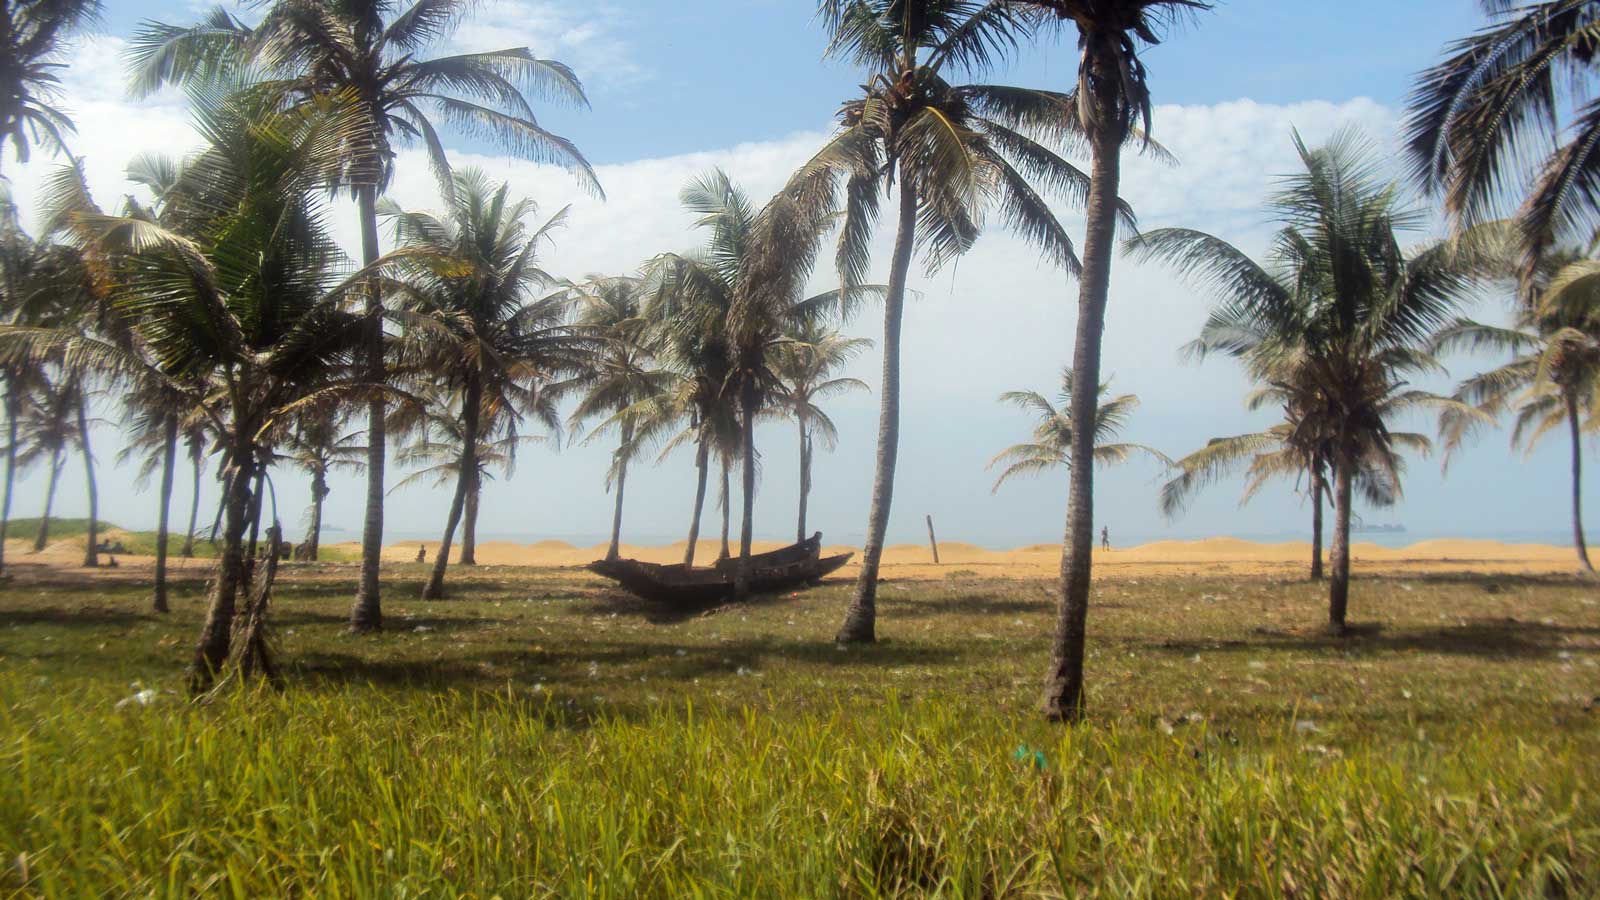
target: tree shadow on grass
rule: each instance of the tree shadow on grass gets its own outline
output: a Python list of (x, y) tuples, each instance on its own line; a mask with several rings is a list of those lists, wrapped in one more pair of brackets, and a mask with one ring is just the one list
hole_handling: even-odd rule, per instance
[[(1343, 636), (1321, 631), (1284, 631), (1257, 629), (1258, 639), (1167, 639), (1146, 645), (1158, 651), (1187, 655), (1210, 652), (1317, 652), (1371, 654), (1391, 654), (1416, 652), (1496, 658), (1555, 658), (1559, 653), (1600, 655), (1600, 627), (1548, 625), (1508, 618), (1472, 620), (1463, 625), (1432, 628), (1396, 628), (1373, 623), (1353, 625)], [(1571, 637), (1592, 639), (1577, 643), (1570, 642)]]
[(571, 689), (615, 687), (619, 682), (637, 684), (640, 677), (690, 683), (696, 678), (746, 674), (763, 670), (777, 661), (792, 662), (811, 668), (882, 668), (915, 665), (959, 665), (966, 660), (965, 652), (923, 645), (886, 643), (841, 651), (835, 644), (765, 638), (752, 638), (724, 642), (672, 645), (607, 641), (584, 643), (556, 649), (456, 649), (449, 656), (427, 659), (386, 657), (372, 658), (353, 652), (319, 650), (290, 654), (283, 661), (294, 676), (327, 682), (441, 690), (501, 687), (508, 681), (524, 684), (542, 683)]

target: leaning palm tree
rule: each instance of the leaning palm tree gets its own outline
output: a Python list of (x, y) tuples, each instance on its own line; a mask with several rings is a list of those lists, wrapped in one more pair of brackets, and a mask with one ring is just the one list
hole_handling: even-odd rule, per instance
[(1536, 276), (1537, 307), (1523, 307), (1510, 327), (1489, 325), (1462, 318), (1450, 323), (1434, 339), (1436, 352), (1460, 349), (1497, 351), (1511, 354), (1510, 362), (1467, 379), (1458, 387), (1454, 398), (1471, 407), (1467, 413), (1452, 408), (1441, 415), (1440, 432), (1447, 451), (1456, 449), (1488, 419), (1515, 412), (1512, 446), (1525, 446), (1529, 452), (1550, 432), (1565, 426), (1570, 437), (1571, 511), (1574, 546), (1582, 572), (1592, 574), (1581, 515), (1582, 431), (1592, 428), (1600, 401), (1600, 262), (1567, 254), (1546, 254)]
[(776, 409), (796, 423), (799, 441), (799, 494), (797, 520), (797, 542), (807, 537), (807, 510), (812, 481), (813, 458), (816, 439), (820, 438), (824, 448), (831, 451), (837, 446), (837, 428), (819, 404), (849, 391), (870, 389), (859, 379), (834, 374), (873, 343), (868, 339), (848, 337), (814, 322), (805, 322), (777, 348), (775, 367), (779, 385)]
[[(95, 371), (206, 385), (202, 409), (220, 445), (225, 484), (223, 546), (202, 633), (194, 652), (193, 687), (205, 688), (234, 653), (241, 676), (272, 671), (264, 631), (274, 563), (266, 579), (252, 584), (244, 558), (244, 531), (260, 506), (263, 469), (295, 413), (307, 406), (381, 389), (352, 373), (367, 323), (347, 309), (357, 285), (372, 277), (367, 269), (341, 280), (344, 259), (325, 228), (319, 190), (339, 174), (341, 151), (370, 131), (364, 109), (344, 104), (322, 103), (286, 108), (268, 95), (218, 90), (191, 92), (196, 125), (208, 145), (186, 168), (172, 203), (182, 204), (181, 232), (139, 216), (108, 216), (94, 205), (77, 171), (54, 187), (53, 207), (62, 232), (81, 247), (110, 285), (110, 309), (145, 341), (154, 365), (116, 343), (64, 329), (0, 329), (0, 348), (7, 357), (63, 356)], [(233, 640), (240, 591), (250, 591), (239, 642)]]
[(440, 599), (453, 538), (479, 474), (478, 443), (491, 423), (513, 421), (528, 385), (545, 384), (583, 365), (590, 341), (565, 324), (570, 302), (566, 289), (537, 265), (537, 253), (552, 231), (565, 221), (564, 209), (536, 228), (529, 220), (537, 210), (532, 200), (511, 200), (509, 184), (493, 185), (480, 171), (457, 172), (448, 215), (442, 217), (390, 208), (384, 212), (394, 217), (401, 247), (423, 254), (407, 266), (410, 293), (399, 312), (412, 334), (402, 353), (402, 370), (419, 372), (436, 391), (435, 396), (459, 408), (461, 448), (456, 489), (432, 574), (423, 591), (423, 599)]
[[(460, 25), (470, 6), (456, 0), (419, 0), (404, 9), (391, 0), (273, 0), (259, 24), (250, 29), (219, 7), (193, 28), (150, 23), (133, 40), (132, 81), (135, 94), (148, 93), (171, 81), (211, 78), (251, 65), (266, 71), (282, 94), (295, 98), (344, 97), (369, 112), (368, 132), (337, 151), (342, 161), (338, 179), (358, 200), (363, 266), (372, 266), (379, 256), (378, 198), (392, 180), (395, 142), (421, 142), (447, 200), (454, 186), (442, 139), (425, 109), (467, 135), (497, 143), (526, 159), (566, 166), (598, 194), (593, 171), (572, 142), (539, 126), (526, 95), (587, 107), (584, 91), (572, 69), (557, 61), (537, 58), (526, 47), (421, 59), (420, 51), (446, 41)], [(375, 393), (369, 400), (367, 492), (363, 531), (361, 576), (350, 620), (354, 632), (381, 629), (379, 570), (382, 546), (385, 451), (385, 402)], [(367, 301), (366, 379), (375, 384), (386, 382), (381, 295), (369, 286)]]
[(1459, 228), (1493, 219), (1515, 208), (1521, 247), (1520, 275), (1525, 296), (1533, 286), (1544, 254), (1564, 238), (1588, 241), (1600, 220), (1600, 104), (1593, 88), (1600, 66), (1594, 51), (1596, 29), (1600, 27), (1600, 0), (1479, 0), (1492, 23), (1448, 47), (1445, 59), (1419, 76), (1410, 99), (1404, 132), (1414, 180), (1431, 194), (1442, 198), (1447, 213)]
[(168, 612), (167, 567), (169, 536), (169, 520), (180, 431), (183, 427), (185, 412), (193, 407), (193, 393), (174, 389), (168, 379), (133, 379), (122, 395), (128, 441), (118, 453), (119, 463), (136, 458), (140, 461), (134, 484), (142, 488), (154, 473), (160, 472), (157, 533), (153, 579), (152, 609), (158, 613)]
[[(1152, 103), (1148, 73), (1140, 57), (1142, 48), (1158, 44), (1163, 30), (1183, 16), (1212, 8), (1202, 0), (1020, 0), (1013, 4), (1043, 19), (1075, 28), (1079, 52), (1071, 104), (1065, 126), (1083, 138), (1092, 161), (1086, 196), (1086, 223), (1072, 366), (1076, 384), (1098, 384), (1121, 180), (1121, 152), (1131, 141), (1138, 140), (1144, 150), (1150, 149)], [(1083, 663), (1092, 569), (1094, 444), (1090, 429), (1080, 429), (1072, 449), (1072, 476), (1068, 499), (1058, 615), (1043, 705), (1047, 719), (1076, 722), (1083, 714)], [(1090, 421), (1095, 414), (1096, 397), (1081, 391), (1070, 413), (1076, 421)]]
[(672, 377), (654, 364), (655, 337), (642, 313), (644, 282), (634, 277), (593, 276), (576, 290), (577, 325), (599, 342), (579, 369), (572, 386), (582, 395), (569, 417), (570, 426), (577, 431), (584, 421), (598, 418), (602, 421), (584, 440), (591, 441), (615, 428), (619, 437), (606, 478), (607, 490), (615, 488), (613, 518), (606, 560), (619, 558), (627, 471), (638, 445), (634, 437), (638, 422), (632, 415), (618, 415), (662, 391)]
[(1290, 445), (1321, 452), (1333, 475), (1334, 531), (1330, 562), (1329, 625), (1344, 632), (1349, 590), (1349, 530), (1354, 489), (1360, 484), (1369, 496), (1398, 495), (1402, 449), (1428, 450), (1426, 437), (1392, 431), (1388, 423), (1398, 414), (1419, 407), (1467, 412), (1464, 404), (1407, 386), (1406, 378), (1440, 369), (1427, 345), (1483, 266), (1460, 242), (1438, 242), (1406, 253), (1396, 233), (1421, 224), (1422, 216), (1399, 205), (1394, 185), (1382, 179), (1374, 145), (1347, 129), (1318, 150), (1294, 138), (1305, 172), (1287, 177), (1270, 208), (1284, 224), (1274, 242), (1269, 265), (1264, 267), (1225, 241), (1201, 232), (1173, 228), (1149, 232), (1129, 242), (1138, 254), (1172, 263), (1181, 273), (1216, 294), (1218, 301), (1195, 345), (1201, 353), (1220, 352), (1240, 358), (1256, 382), (1289, 390), (1299, 406)]
[(295, 415), (293, 426), (285, 438), (280, 458), (311, 478), (311, 503), (307, 511), (305, 537), (296, 558), (314, 562), (319, 559), (324, 504), (331, 491), (328, 479), (335, 472), (361, 473), (365, 465), (366, 449), (363, 433), (345, 431), (349, 412), (339, 404), (328, 403), (308, 406)]
[(1004, 223), (1041, 249), (1046, 259), (1076, 275), (1080, 265), (1071, 240), (1049, 208), (1044, 194), (1056, 193), (1076, 202), (1089, 195), (1091, 177), (1062, 159), (1053, 147), (1076, 141), (1070, 96), (1023, 88), (951, 83), (955, 69), (982, 70), (1015, 45), (1018, 35), (1030, 32), (1029, 21), (1015, 14), (1013, 3), (975, 3), (962, 0), (823, 0), (819, 11), (830, 34), (830, 51), (868, 69), (863, 95), (844, 104), (839, 113), (841, 127), (791, 184), (791, 192), (814, 191), (818, 203), (833, 202), (829, 194), (801, 184), (823, 166), (849, 175), (837, 261), (844, 288), (863, 283), (869, 260), (869, 240), (885, 192), (897, 188), (896, 236), (885, 299), (882, 377), (874, 486), (860, 573), (853, 600), (837, 636), (842, 643), (874, 641), (878, 571), (890, 513), (897, 460), (900, 405), (900, 338), (907, 281), (914, 252), (920, 247), (930, 273), (972, 247), (986, 209), (997, 209)]
[[(1040, 474), (1058, 469), (1071, 470), (1070, 453), (1074, 431), (1070, 412), (1073, 394), (1071, 369), (1063, 370), (1060, 389), (1055, 402), (1035, 391), (1011, 391), (1000, 395), (1000, 401), (1035, 415), (1037, 419), (1031, 441), (1009, 446), (990, 460), (988, 468), (1003, 466), (990, 492), (997, 492), (1005, 482), (1017, 476)], [(1136, 454), (1148, 455), (1164, 465), (1171, 465), (1171, 460), (1161, 452), (1147, 445), (1116, 440), (1139, 404), (1138, 396), (1131, 394), (1109, 397), (1109, 385), (1101, 384), (1097, 393), (1101, 400), (1096, 409), (1094, 462), (1100, 465), (1121, 464)]]
[(39, 464), (45, 465), (48, 473), (42, 516), (31, 548), (37, 553), (44, 550), (48, 543), (52, 514), (61, 472), (68, 455), (76, 445), (78, 434), (75, 418), (78, 394), (70, 379), (46, 375), (37, 382), (29, 401), (19, 407), (20, 421), (19, 445), (14, 459), (17, 471), (25, 471)]
[(65, 151), (66, 135), (76, 130), (68, 117), (52, 105), (61, 83), (57, 72), (67, 65), (59, 60), (65, 43), (73, 31), (95, 19), (101, 9), (98, 0), (10, 0), (0, 12), (0, 99), (0, 151), (10, 142), (18, 162), (27, 163), (31, 144), (41, 144), (55, 151)]

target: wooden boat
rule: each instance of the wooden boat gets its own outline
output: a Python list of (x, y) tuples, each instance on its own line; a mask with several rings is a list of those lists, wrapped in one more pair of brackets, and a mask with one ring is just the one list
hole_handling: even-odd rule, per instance
[[(710, 568), (687, 567), (681, 564), (657, 564), (628, 559), (594, 561), (587, 569), (618, 582), (623, 588), (643, 599), (677, 607), (707, 606), (732, 598), (738, 559), (726, 560)], [(772, 593), (812, 584), (846, 564), (854, 554), (850, 553), (820, 558), (820, 532), (805, 541), (768, 553), (751, 556), (750, 592), (755, 593)]]

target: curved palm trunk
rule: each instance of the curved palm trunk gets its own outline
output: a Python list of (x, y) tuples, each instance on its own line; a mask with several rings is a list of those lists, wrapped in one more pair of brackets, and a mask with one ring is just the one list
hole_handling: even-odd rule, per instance
[(253, 579), (259, 544), (260, 523), (263, 506), (265, 468), (258, 468), (256, 473), (251, 504), (249, 510), (249, 536), (245, 569), (245, 584), (248, 585)]
[(86, 413), (87, 395), (80, 387), (76, 412), (81, 448), (85, 464), (86, 486), (88, 505), (88, 518), (87, 541), (83, 563), (84, 567), (98, 567), (98, 492)]
[(1346, 629), (1346, 618), (1348, 603), (1350, 568), (1349, 540), (1352, 499), (1352, 477), (1350, 464), (1338, 464), (1334, 470), (1334, 511), (1335, 515), (1334, 532), (1330, 556), (1331, 572), (1329, 600), (1329, 626), (1332, 631), (1342, 634)]
[(458, 468), (457, 486), (440, 545), (436, 553), (433, 570), (421, 594), (423, 600), (441, 599), (444, 595), (444, 579), (455, 531), (460, 521), (470, 488), (471, 474), (477, 470), (476, 451), (481, 394), (481, 389), (476, 378), (471, 378), (468, 382), (463, 401), (463, 443)]
[[(1070, 453), (1070, 484), (1060, 576), (1060, 602), (1043, 705), (1045, 717), (1058, 721), (1079, 721), (1084, 713), (1084, 654), (1092, 568), (1093, 515), (1094, 427), (1077, 427), (1077, 423), (1094, 423), (1097, 412), (1097, 393), (1094, 387), (1100, 383), (1100, 358), (1108, 293), (1120, 178), (1121, 129), (1103, 124), (1092, 136), (1093, 158), (1072, 370), (1071, 420), (1074, 424)], [(1101, 122), (1110, 122), (1115, 104), (1112, 81), (1102, 78), (1101, 96), (1091, 100), (1101, 108)]]
[(902, 172), (898, 227), (884, 309), (884, 335), (879, 427), (874, 483), (861, 568), (853, 600), (836, 638), (841, 643), (875, 642), (876, 592), (879, 568), (891, 505), (897, 457), (900, 402), (900, 337), (907, 279), (915, 240), (917, 201), (915, 188)]
[(192, 495), (189, 522), (184, 542), (180, 551), (180, 555), (185, 558), (192, 558), (194, 554), (194, 542), (196, 531), (200, 494), (202, 462), (199, 456), (192, 456)]
[(318, 470), (314, 475), (312, 487), (312, 502), (311, 516), (304, 555), (308, 561), (318, 561), (320, 548), (320, 533), (322, 522), (322, 516), (325, 499), (330, 491), (326, 479), (326, 473)]
[(1311, 581), (1319, 581), (1324, 579), (1323, 562), (1323, 503), (1324, 485), (1320, 473), (1314, 473), (1312, 477), (1312, 498), (1313, 502), (1312, 533), (1312, 554), (1310, 575)]
[(812, 443), (803, 417), (798, 417), (800, 460), (800, 475), (797, 532), (797, 542), (804, 541), (807, 536), (807, 513), (808, 499), (811, 483), (811, 459)]
[(758, 397), (752, 376), (741, 386), (742, 436), (745, 452), (742, 469), (742, 508), (740, 550), (740, 559), (734, 579), (734, 599), (743, 599), (748, 595), (750, 576), (750, 558), (753, 539), (753, 507), (756, 483), (756, 464), (757, 456), (754, 446), (754, 421), (757, 413)]
[(624, 423), (621, 428), (621, 438), (617, 452), (619, 456), (613, 522), (608, 550), (605, 559), (614, 560), (620, 557), (620, 534), (622, 523), (625, 486), (627, 471), (627, 460), (621, 456), (627, 452), (627, 447), (631, 440), (633, 431), (631, 423)]
[(167, 566), (170, 506), (173, 489), (177, 447), (177, 423), (175, 418), (168, 418), (164, 430), (163, 464), (161, 486), (161, 495), (158, 520), (152, 605), (155, 612), (164, 613), (169, 611), (167, 585)]
[(234, 455), (244, 460), (226, 479), (226, 491), (222, 501), (224, 524), (219, 567), (202, 633), (197, 645), (190, 675), (190, 689), (198, 693), (209, 686), (228, 658), (238, 591), (244, 577), (243, 537), (250, 516), (252, 476), (249, 451)]
[[(386, 444), (384, 399), (375, 393), (368, 402), (367, 465), (367, 494), (363, 526), (362, 557), (358, 590), (351, 610), (350, 629), (353, 633), (381, 630), (380, 568), (383, 531), (384, 475)], [(383, 344), (382, 297), (374, 281), (368, 286), (365, 311), (368, 317), (365, 353), (365, 378), (374, 385), (384, 383), (386, 378)], [(375, 185), (363, 185), (358, 188), (358, 203), (362, 239), (363, 265), (370, 265), (379, 257)]]
[(1581, 423), (1576, 397), (1570, 394), (1565, 398), (1571, 443), (1571, 473), (1572, 515), (1575, 549), (1583, 572), (1592, 575), (1595, 571), (1589, 559), (1582, 521), (1581, 496), (1582, 465), (1581, 460)]
[(462, 543), (457, 564), (464, 566), (475, 566), (476, 528), (482, 484), (481, 475), (475, 467), (471, 473), (471, 480), (465, 502)]
[(730, 520), (731, 516), (730, 479), (730, 461), (723, 458), (722, 463), (720, 500), (721, 514), (722, 518), (721, 523), (720, 548), (718, 560), (725, 560), (731, 558), (730, 545)]
[(7, 418), (6, 463), (3, 499), (0, 499), (0, 573), (4, 572), (4, 554), (15, 482), (15, 467), (20, 401), (14, 379), (8, 378), (4, 401)]
[(697, 481), (695, 498), (683, 564), (687, 567), (693, 566), (700, 529), (703, 505), (708, 486), (709, 449), (706, 437), (702, 434), (697, 444), (695, 463), (697, 472)]
[(57, 450), (52, 453), (47, 490), (41, 523), (33, 544), (33, 552), (43, 551), (47, 545), (53, 506), (53, 501), (58, 485), (60, 472), (62, 465), (61, 452)]

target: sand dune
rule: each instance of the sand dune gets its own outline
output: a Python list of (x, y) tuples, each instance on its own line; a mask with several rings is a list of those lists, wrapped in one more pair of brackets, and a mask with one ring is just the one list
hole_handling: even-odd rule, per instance
[[(1307, 570), (1311, 550), (1309, 542), (1252, 542), (1227, 536), (1188, 541), (1167, 540), (1107, 551), (1095, 550), (1096, 576), (1113, 578), (1163, 574), (1178, 575), (1266, 574), (1292, 576)], [(1436, 539), (1396, 548), (1361, 541), (1352, 545), (1352, 566), (1361, 573), (1485, 572), (1537, 574), (1576, 572), (1575, 555), (1570, 547), (1538, 544), (1514, 544), (1482, 539)], [(1060, 545), (1044, 543), (996, 552), (966, 542), (940, 543), (941, 564), (935, 565), (926, 544), (895, 544), (884, 549), (882, 576), (892, 579), (935, 579), (973, 577), (1045, 578), (1057, 573), (1060, 561)], [(605, 555), (606, 544), (582, 547), (561, 540), (543, 540), (526, 544), (502, 541), (484, 542), (477, 547), (477, 562), (487, 566), (580, 566)], [(70, 568), (82, 562), (82, 536), (57, 541), (36, 555), (25, 541), (7, 541), (7, 558), (19, 562), (38, 562)], [(683, 560), (685, 541), (655, 546), (621, 545), (622, 556), (660, 563), (675, 563)], [(383, 559), (390, 564), (414, 563), (419, 542), (426, 545), (430, 563), (439, 544), (435, 541), (404, 541), (385, 546)], [(696, 563), (708, 564), (717, 558), (721, 542), (707, 539), (697, 543)], [(828, 545), (824, 554), (854, 552), (858, 556), (841, 574), (852, 575), (857, 571), (860, 547)], [(211, 560), (172, 560), (176, 568), (210, 568)], [(120, 556), (121, 566), (151, 566), (150, 557)], [(783, 542), (758, 540), (753, 547), (758, 553), (779, 548)], [(359, 553), (358, 541), (326, 545)]]

